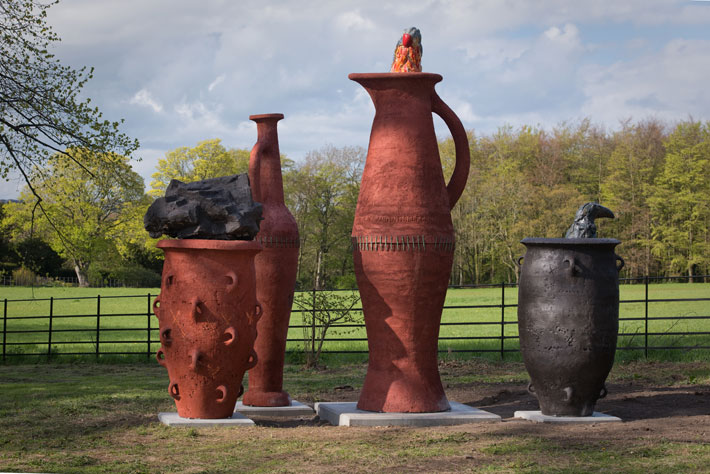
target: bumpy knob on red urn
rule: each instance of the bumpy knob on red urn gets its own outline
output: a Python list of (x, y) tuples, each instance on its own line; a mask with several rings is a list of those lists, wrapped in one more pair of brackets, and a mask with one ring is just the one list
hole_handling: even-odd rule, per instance
[(223, 337), (223, 341), (224, 345), (228, 346), (232, 344), (236, 340), (237, 336), (237, 332), (235, 328), (231, 326), (224, 331)]
[(172, 329), (169, 327), (165, 327), (161, 332), (161, 341), (164, 346), (168, 346), (169, 347), (172, 343)]
[(193, 349), (189, 354), (190, 360), (190, 364), (189, 366), (192, 371), (197, 371), (199, 365), (204, 357), (204, 355), (197, 349)]

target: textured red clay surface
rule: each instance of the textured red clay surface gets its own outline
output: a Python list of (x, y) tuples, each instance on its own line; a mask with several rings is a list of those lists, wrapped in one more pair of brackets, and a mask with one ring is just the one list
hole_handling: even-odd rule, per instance
[(254, 257), (261, 249), (260, 244), (249, 241), (227, 241), (192, 239), (178, 240), (163, 240), (156, 245), (165, 251), (165, 259), (160, 296), (156, 300), (154, 309), (159, 321), (161, 346), (158, 352), (158, 361), (167, 368), (170, 379), (169, 393), (175, 400), (179, 416), (189, 418), (224, 418), (230, 415), (239, 395), (243, 374), (256, 362), (252, 350), (258, 316), (254, 272)]
[[(453, 227), (449, 211), (458, 199), (466, 183), (470, 159), (467, 136), (460, 121), (433, 89), (442, 78), (439, 74), (413, 73), (352, 74), (348, 77), (361, 84), (371, 97), (376, 109), (352, 231), (354, 266), (361, 297), (369, 344), (369, 367), (357, 407), (365, 410), (391, 412), (433, 412), (447, 410), (449, 406), (437, 373), (437, 344), (440, 319), (453, 259)], [(456, 166), (448, 186), (444, 181), (432, 116), (433, 112), (441, 116), (451, 131), (456, 147)]]
[(242, 400), (246, 405), (274, 407), (290, 405), (289, 394), (282, 390), (284, 357), (289, 322), (297, 273), (299, 236), (297, 223), (285, 205), (277, 129), (277, 122), (284, 117), (280, 114), (250, 115), (257, 124), (258, 141), (251, 151), (249, 175), (254, 200), (263, 204), (263, 219), (260, 224), (260, 231), (256, 239), (264, 248), (255, 258), (257, 298), (263, 309), (263, 314), (257, 324), (257, 336), (254, 346), (257, 357), (257, 365), (249, 371), (250, 385)]

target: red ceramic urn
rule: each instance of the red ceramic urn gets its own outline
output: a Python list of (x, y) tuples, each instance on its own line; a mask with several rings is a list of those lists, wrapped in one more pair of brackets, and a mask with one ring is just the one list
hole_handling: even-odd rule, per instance
[[(361, 84), (371, 96), (376, 110), (360, 190), (352, 233), (355, 271), (362, 302), (369, 347), (369, 365), (358, 405), (359, 409), (382, 412), (436, 412), (450, 409), (440, 380), (437, 361), (439, 325), (453, 260), (454, 234), (450, 211), (462, 193), (467, 179), (470, 159), (467, 136), (462, 125), (453, 112), (436, 94), (434, 86), (443, 76), (429, 73), (372, 73), (368, 74), (350, 74), (349, 78)], [(432, 113), (439, 115), (448, 126), (454, 138), (456, 153), (455, 169), (448, 185), (444, 180), (433, 123)]]
[(232, 416), (237, 399), (242, 392), (241, 384), (244, 373), (256, 363), (256, 355), (253, 350), (257, 322), (262, 312), (256, 297), (254, 258), (262, 247), (255, 241), (186, 239), (182, 240), (162, 240), (156, 245), (166, 253), (160, 292), (154, 303), (154, 311), (158, 318), (161, 346), (157, 354), (158, 362), (167, 368), (170, 380), (169, 393), (174, 398), (179, 416), (186, 418), (227, 418)]
[(249, 116), (257, 125), (257, 141), (252, 150), (250, 158), (249, 175), (253, 198), (263, 205), (263, 219), (256, 239), (264, 249), (255, 259), (257, 298), (263, 307), (264, 313), (258, 324), (255, 348), (258, 359), (256, 366), (249, 371), (248, 389), (243, 398), (244, 405), (269, 407), (288, 406), (292, 403), (289, 394), (282, 390), (285, 348), (297, 273), (299, 245), (299, 236), (297, 223), (285, 204), (277, 129), (277, 122), (284, 118), (283, 114), (265, 114)]

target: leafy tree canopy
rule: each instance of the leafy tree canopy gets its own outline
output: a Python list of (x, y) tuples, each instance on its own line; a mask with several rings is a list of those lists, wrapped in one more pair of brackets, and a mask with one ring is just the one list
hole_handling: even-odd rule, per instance
[(352, 274), (352, 260), (350, 246), (350, 237), (366, 153), (362, 147), (345, 147), (339, 148), (328, 145), (306, 154), (305, 162), (296, 168), (285, 173), (284, 182), (287, 204), (298, 223), (301, 242), (301, 251), (299, 257), (299, 281), (304, 286), (309, 286), (309, 279), (316, 288), (337, 286), (354, 287), (354, 279), (347, 276)]
[(697, 272), (696, 268), (710, 268), (710, 122), (683, 122), (678, 124), (665, 141), (666, 157), (663, 168), (657, 177), (649, 202), (652, 213), (653, 251), (659, 257), (670, 259), (671, 271), (693, 276)]
[(210, 139), (199, 142), (195, 147), (181, 147), (166, 153), (164, 158), (159, 159), (156, 172), (152, 176), (150, 195), (156, 197), (163, 196), (169, 183), (173, 179), (189, 182), (247, 172), (249, 163), (250, 151), (245, 149), (226, 149), (221, 143), (221, 139)]
[[(97, 169), (96, 160), (113, 160), (118, 164), (138, 148), (138, 142), (119, 132), (120, 123), (104, 120), (98, 108), (91, 106), (90, 99), (81, 97), (82, 88), (92, 76), (93, 69), (82, 68), (78, 70), (63, 65), (50, 51), (50, 47), (60, 39), (46, 22), (47, 9), (56, 2), (46, 4), (33, 0), (0, 0), (0, 177), (5, 178), (14, 170), (22, 174), (35, 198), (39, 199), (33, 188), (44, 178), (39, 171), (56, 154), (51, 170), (56, 170), (58, 160), (65, 159), (86, 170)], [(85, 150), (80, 155), (71, 152), (78, 149)]]
[(91, 262), (110, 254), (117, 254), (120, 240), (118, 230), (126, 224), (126, 220), (136, 221), (136, 208), (145, 205), (143, 179), (130, 168), (127, 158), (114, 155), (105, 157), (85, 157), (92, 152), (86, 150), (72, 149), (68, 152), (78, 157), (90, 167), (86, 170), (73, 161), (65, 160), (63, 155), (57, 154), (50, 157), (45, 168), (32, 175), (37, 191), (43, 195), (45, 212), (36, 219), (32, 218), (35, 207), (29, 187), (22, 194), (20, 203), (10, 203), (5, 206), (6, 216), (2, 224), (11, 230), (14, 238), (19, 239), (38, 235), (48, 242), (56, 252), (73, 263), (80, 284), (86, 284), (86, 273)]

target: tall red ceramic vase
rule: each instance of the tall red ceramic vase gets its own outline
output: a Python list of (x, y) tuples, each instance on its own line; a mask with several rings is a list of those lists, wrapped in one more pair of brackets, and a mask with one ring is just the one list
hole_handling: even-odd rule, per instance
[[(439, 326), (453, 260), (454, 234), (450, 211), (462, 193), (467, 179), (470, 159), (467, 137), (462, 125), (451, 109), (436, 94), (434, 87), (443, 77), (430, 73), (375, 73), (371, 74), (350, 74), (349, 78), (361, 84), (371, 96), (376, 109), (352, 232), (356, 278), (361, 296), (369, 347), (369, 365), (358, 405), (359, 409), (383, 412), (436, 412), (450, 409), (440, 380), (437, 361)], [(456, 153), (456, 166), (448, 186), (444, 180), (433, 123), (432, 113), (438, 114), (448, 126), (454, 138)]]
[(158, 318), (161, 346), (157, 353), (158, 362), (167, 368), (170, 380), (169, 393), (174, 398), (179, 416), (186, 418), (228, 418), (233, 414), (237, 399), (242, 392), (241, 382), (245, 372), (257, 362), (253, 347), (256, 334), (256, 324), (262, 312), (256, 298), (254, 258), (261, 248), (258, 242), (190, 239), (182, 240), (162, 240), (157, 245), (165, 254), (161, 291), (154, 304), (154, 311)]
[(256, 366), (249, 371), (249, 385), (243, 399), (244, 405), (269, 407), (288, 406), (292, 403), (289, 395), (283, 389), (283, 371), (287, 334), (297, 274), (299, 243), (298, 225), (285, 205), (277, 129), (277, 122), (283, 118), (283, 114), (265, 114), (249, 116), (257, 125), (257, 141), (252, 150), (250, 158), (249, 175), (254, 200), (263, 204), (263, 219), (256, 240), (262, 244), (263, 251), (255, 258), (257, 297), (265, 312), (259, 321), (255, 348), (258, 358)]

